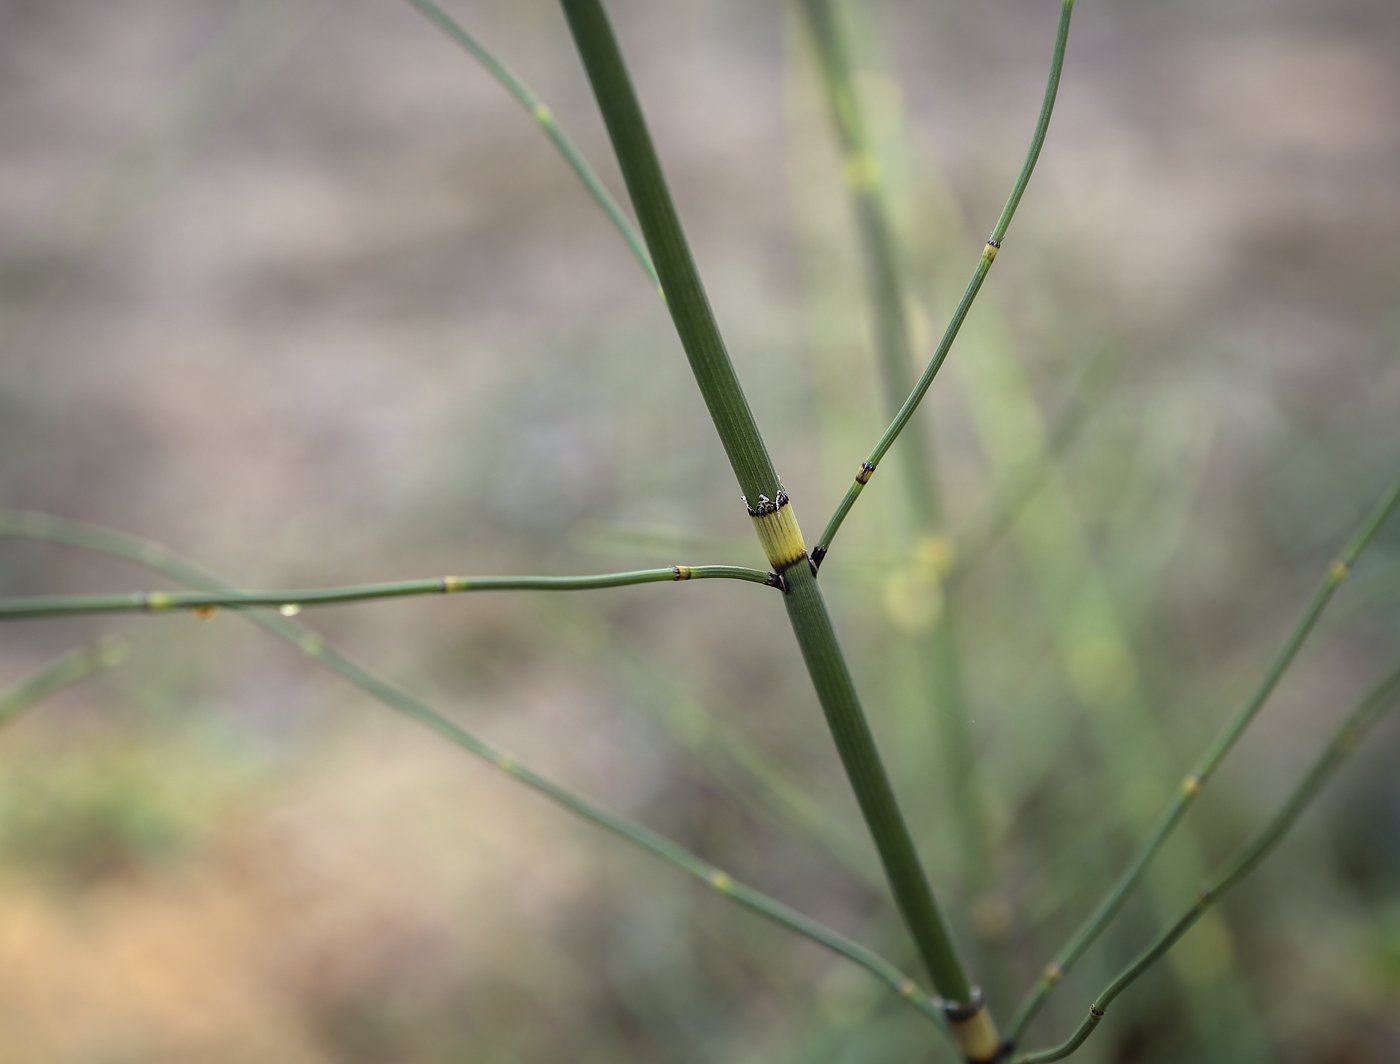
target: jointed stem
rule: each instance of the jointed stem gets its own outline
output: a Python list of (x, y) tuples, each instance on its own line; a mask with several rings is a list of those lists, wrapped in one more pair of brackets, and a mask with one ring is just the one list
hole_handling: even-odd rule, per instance
[[(780, 586), (777, 575), (749, 568), (729, 566), (674, 566), (668, 568), (574, 577), (523, 576), (443, 577), (428, 579), (310, 590), (244, 591), (228, 594), (151, 592), (100, 595), (52, 596), (0, 599), (0, 620), (27, 619), (62, 615), (183, 610), (278, 608), (292, 614), (303, 608), (432, 594), (451, 594), (488, 591), (567, 591), (601, 589), (656, 582), (710, 579), (728, 579)], [(23, 522), (25, 514), (16, 514), (11, 519)]]
[(1015, 1057), (1016, 1064), (1047, 1064), (1067, 1057), (1081, 1045), (1102, 1019), (1110, 1003), (1180, 939), (1215, 902), (1249, 873), (1278, 843), (1320, 788), (1337, 764), (1354, 746), (1360, 735), (1400, 694), (1400, 669), (1396, 669), (1385, 678), (1352, 712), (1292, 795), (1271, 821), (1244, 846), (1224, 872), (1201, 887), (1194, 904), (1121, 972), (1096, 998), (1086, 1018), (1072, 1036), (1059, 1046)]
[[(620, 51), (600, 0), (562, 0), (562, 5), (611, 138), (636, 213), (659, 274), (672, 318), (770, 561), (787, 582), (789, 616), (814, 685), (882, 861), (894, 895), (939, 994), (958, 1006), (970, 1006), (975, 997), (927, 882), (872, 739), (807, 557), (796, 520), (735, 374), (704, 291)], [(955, 1034), (965, 1021), (955, 1018)]]
[(636, 229), (598, 176), (558, 124), (551, 109), (501, 61), (432, 0), (407, 0), (434, 23), (450, 38), (471, 54), (526, 110), (551, 140), (626, 242), (654, 286), (660, 290), (660, 283), (650, 257)]
[(1061, 978), (1084, 953), (1124, 903), (1167, 838), (1236, 741), (1259, 712), (1309, 636), (1337, 588), (1400, 502), (1400, 481), (1396, 482), (1378, 503), (1329, 568), (1326, 575), (1253, 694), (1225, 726), (1186, 778), (1128, 870), (1045, 970), (1038, 982), (1018, 1009), (1009, 1026), (1008, 1038), (1017, 1042)]
[(983, 250), (971, 279), (924, 373), (877, 444), (864, 461), (852, 485), (828, 523), (812, 553), (814, 561), (820, 565), (843, 521), (881, 460), (909, 421), (942, 365), (985, 279), (1029, 181), (1044, 142), (1058, 89), (1074, 0), (1061, 0), (1062, 7), (1049, 77), (1040, 114), (1030, 147), (1014, 188)]
[[(733, 878), (663, 836), (608, 811), (531, 770), (506, 753), (466, 731), (408, 693), (369, 672), (328, 644), (320, 635), (293, 620), (273, 613), (248, 611), (244, 617), (290, 643), (365, 692), (497, 767), (500, 771), (591, 822), (660, 857), (725, 896), (777, 924), (818, 943), (866, 969), (937, 1025), (946, 1027), (945, 1006), (919, 988), (913, 980), (876, 953)], [(234, 588), (212, 573), (155, 542), (43, 514), (0, 510), (0, 534), (63, 544), (128, 559), (163, 574), (180, 583), (214, 593), (237, 595)], [(92, 653), (84, 650), (72, 652), (0, 700), (0, 715), (13, 703), (21, 709), (56, 689), (55, 678), (65, 683), (80, 664), (75, 655)], [(106, 657), (90, 658), (84, 665), (115, 664), (109, 651)]]

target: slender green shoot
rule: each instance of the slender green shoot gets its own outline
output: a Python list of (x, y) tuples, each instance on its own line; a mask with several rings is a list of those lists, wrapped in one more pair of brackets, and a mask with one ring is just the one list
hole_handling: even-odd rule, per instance
[(820, 565), (842, 523), (882, 459), (909, 421), (942, 365), (991, 267), (1028, 183), (1042, 148), (1055, 102), (1063, 64), (1074, 0), (1061, 0), (1061, 12), (1049, 76), (1040, 114), (1028, 152), (1012, 192), (982, 252), (971, 279), (926, 369), (888, 428), (862, 464), (852, 485), (828, 523), (812, 552), (813, 562)]
[(995, 1034), (972, 987), (931, 890), (870, 732), (808, 559), (793, 508), (777, 476), (732, 365), (708, 301), (616, 39), (599, 0), (562, 0), (563, 9), (606, 125), (639, 222), (660, 275), (673, 321), (771, 564), (783, 579), (789, 618), (842, 761), (881, 858), (894, 898), (939, 994), (951, 1004), (950, 1025), (968, 1057), (983, 1059), (983, 1052), (966, 1052), (966, 1032), (974, 1028), (994, 1040)]
[[(278, 636), (368, 694), (495, 766), (500, 771), (586, 820), (671, 863), (725, 897), (787, 929), (820, 944), (867, 970), (922, 1014), (946, 1030), (945, 1003), (924, 992), (912, 979), (883, 957), (728, 875), (665, 837), (609, 811), (524, 766), (512, 756), (473, 735), (411, 695), (365, 669), (331, 646), (323, 637), (290, 618), (269, 612), (245, 612), (244, 617)], [(0, 537), (19, 537), (67, 545), (131, 560), (187, 586), (225, 595), (236, 590), (216, 575), (158, 543), (97, 526), (64, 520), (47, 514), (0, 510)]]
[(1067, 1057), (1079, 1047), (1100, 1022), (1112, 1001), (1165, 953), (1186, 933), (1215, 902), (1251, 872), (1284, 836), (1344, 756), (1352, 750), (1364, 730), (1400, 696), (1400, 668), (1390, 673), (1352, 712), (1279, 812), (1240, 851), (1224, 872), (1202, 886), (1192, 907), (1164, 931), (1097, 996), (1081, 1026), (1060, 1046), (1015, 1057), (1016, 1064), (1047, 1064)]
[(1400, 481), (1396, 482), (1377, 504), (1334, 561), (1254, 692), (1224, 727), (1184, 780), (1129, 868), (1046, 968), (1015, 1014), (1008, 1028), (1008, 1038), (1017, 1042), (1064, 974), (1076, 963), (1126, 901), (1158, 851), (1238, 739), (1260, 711), (1301, 649), (1342, 581), (1400, 503)]
[(29, 709), (50, 697), (65, 687), (104, 669), (115, 667), (125, 660), (128, 650), (127, 645), (119, 640), (109, 638), (92, 645), (77, 647), (59, 656), (17, 684), (0, 694), (0, 726), (7, 725)]
[(661, 293), (660, 281), (650, 256), (637, 230), (598, 176), (559, 125), (551, 109), (516, 75), (489, 50), (432, 0), (407, 0), (448, 36), (473, 56), (524, 108), (549, 138), (623, 238), (654, 286)]
[[(912, 353), (905, 295), (879, 162), (869, 140), (838, 11), (831, 0), (803, 0), (802, 7), (809, 27), (842, 158), (845, 178), (862, 251), (877, 354), (889, 415), (894, 416), (912, 385)], [(976, 892), (986, 880), (987, 859), (983, 812), (971, 739), (968, 731), (955, 636), (955, 610), (951, 596), (945, 596), (942, 607), (921, 635), (919, 657), (926, 665), (928, 697), (939, 725), (948, 789), (962, 858), (964, 885)], [(938, 542), (941, 524), (936, 477), (921, 421), (910, 420), (901, 460), (914, 535), (920, 543)]]
[(54, 596), (0, 599), (0, 621), (69, 615), (188, 610), (202, 612), (220, 608), (277, 608), (285, 615), (292, 615), (304, 608), (425, 595), (496, 591), (571, 591), (601, 589), (668, 581), (727, 579), (781, 586), (776, 574), (735, 566), (675, 566), (666, 568), (574, 577), (524, 576), (443, 577), (312, 590), (254, 591), (220, 594), (157, 591), (122, 594)]

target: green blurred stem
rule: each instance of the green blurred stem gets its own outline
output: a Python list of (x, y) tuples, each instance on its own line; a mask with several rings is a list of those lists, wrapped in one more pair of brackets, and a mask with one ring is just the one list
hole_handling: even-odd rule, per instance
[(1015, 1057), (1016, 1064), (1044, 1064), (1062, 1059), (1078, 1048), (1099, 1023), (1111, 1002), (1176, 943), (1216, 901), (1252, 871), (1284, 836), (1340, 761), (1354, 746), (1362, 733), (1381, 713), (1392, 705), (1400, 691), (1400, 668), (1390, 674), (1355, 708), (1291, 796), (1269, 823), (1244, 846), (1224, 872), (1201, 887), (1194, 904), (1121, 972), (1096, 998), (1086, 1019), (1070, 1038), (1059, 1046)]
[(0, 695), (0, 727), (8, 724), (26, 711), (69, 685), (104, 669), (113, 667), (125, 660), (127, 650), (126, 645), (115, 639), (105, 639), (93, 645), (77, 647), (61, 655)]
[(570, 591), (600, 589), (668, 581), (730, 579), (779, 586), (776, 575), (758, 570), (732, 566), (673, 566), (668, 568), (574, 577), (523, 576), (445, 577), (312, 590), (253, 591), (222, 594), (153, 592), (71, 596), (52, 596), (0, 599), (0, 620), (28, 619), (65, 615), (206, 609), (216, 607), (243, 608), (275, 608), (294, 613), (302, 608), (425, 595), (494, 591)]
[(1074, 0), (1063, 0), (1050, 72), (1040, 114), (1028, 152), (1013, 190), (983, 250), (971, 279), (926, 369), (880, 440), (864, 461), (852, 485), (828, 523), (812, 553), (815, 563), (821, 564), (841, 524), (885, 454), (908, 423), (942, 365), (985, 279), (1030, 179), (1045, 139), (1059, 85)]
[(1045, 447), (1012, 471), (955, 537), (953, 566), (943, 579), (950, 588), (959, 585), (980, 563), (1005, 533), (1013, 527), (1024, 510), (1046, 484), (1057, 460), (1072, 446), (1122, 366), (1127, 349), (1119, 344), (1103, 348), (1091, 361), (1074, 388), (1069, 403), (1057, 417)]
[[(878, 162), (869, 140), (838, 14), (830, 0), (803, 0), (802, 4), (818, 58), (822, 81), (838, 138), (848, 190), (860, 240), (887, 409), (891, 416), (898, 412), (912, 385), (912, 359), (905, 295)], [(957, 823), (965, 884), (974, 891), (981, 889), (987, 874), (982, 810), (973, 752), (966, 721), (951, 596), (945, 595), (942, 608), (923, 634), (921, 659), (931, 672), (930, 693), (940, 728), (951, 802)], [(941, 525), (934, 472), (922, 422), (913, 420), (907, 425), (901, 463), (916, 538), (936, 537)]]
[[(495, 766), (499, 770), (579, 816), (680, 868), (718, 893), (785, 928), (814, 941), (867, 970), (925, 1016), (947, 1029), (942, 1003), (921, 990), (913, 980), (876, 953), (733, 878), (663, 836), (608, 811), (531, 770), (506, 753), (466, 731), (405, 691), (378, 677), (330, 646), (320, 635), (293, 620), (274, 614), (248, 611), (246, 618), (290, 643), (365, 692)], [(236, 590), (216, 575), (157, 543), (103, 528), (38, 513), (0, 510), (0, 536), (20, 537), (56, 543), (128, 559), (167, 576), (180, 583), (212, 593), (232, 594)]]
[[(751, 512), (767, 499), (775, 509), (787, 501), (722, 340), (668, 189), (638, 101), (608, 19), (599, 0), (562, 0), (562, 5), (613, 144), (638, 220), (661, 278), (666, 301), (693, 372)], [(973, 1000), (972, 988), (928, 883), (876, 749), (815, 579), (804, 552), (782, 571), (788, 586), (785, 600), (794, 632), (899, 908), (940, 996), (963, 1006)]]
[(467, 51), (519, 102), (546, 134), (623, 238), (655, 287), (660, 291), (660, 282), (650, 257), (638, 232), (601, 180), (559, 125), (551, 109), (499, 59), (432, 0), (407, 0), (451, 39)]
[(1260, 711), (1310, 635), (1338, 587), (1400, 502), (1400, 481), (1396, 482), (1377, 504), (1334, 561), (1254, 692), (1222, 729), (1178, 789), (1144, 846), (1118, 882), (1050, 963), (1014, 1015), (1008, 1029), (1008, 1039), (1017, 1042), (1064, 974), (1076, 963), (1126, 901), (1158, 851), (1238, 739)]

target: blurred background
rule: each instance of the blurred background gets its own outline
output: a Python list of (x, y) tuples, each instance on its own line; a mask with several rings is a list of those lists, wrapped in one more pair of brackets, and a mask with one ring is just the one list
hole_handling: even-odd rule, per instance
[[(1002, 1018), (1111, 881), (1211, 735), (1253, 688), (1334, 554), (1400, 469), (1400, 7), (1380, 0), (1141, 3), (1080, 0), (1049, 142), (995, 269), (922, 412), (936, 457), (947, 534), (915, 540), (897, 473), (871, 482), (821, 575), (895, 784), (968, 957)], [(0, 17), (0, 501), (154, 538), (247, 588), (301, 587), (452, 574), (583, 573), (685, 563), (764, 564), (667, 316), (628, 251), (536, 128), (500, 87), (402, 0), (6, 1)], [(859, 970), (723, 901), (395, 715), (234, 614), (7, 623), (0, 649), (0, 686), (103, 632), (130, 642), (128, 662), (56, 697), (0, 732), (0, 1054), (14, 1064), (582, 1061), (951, 1061), (937, 1033)], [(718, 582), (579, 593), (437, 598), (305, 612), (304, 622), (487, 740), (917, 971), (776, 598), (752, 585)], [(885, 425), (853, 225), (806, 31), (789, 3), (609, 4), (738, 371), (810, 539)], [(1400, 1045), (1400, 720), (1378, 726), (1274, 857), (1119, 1001), (1079, 1058), (1088, 1061), (1390, 1061)], [(936, 340), (1018, 171), (1041, 97), (1059, 5), (1049, 0), (843, 5), (896, 221), (921, 359)], [(1288, 679), (1159, 859), (1159, 869), (1052, 999), (1028, 1042), (1060, 1041), (1103, 985), (1277, 806), (1349, 707), (1400, 654), (1400, 523), (1391, 525), (1356, 570)], [(558, 6), (541, 0), (455, 0), (448, 8), (537, 90), (620, 197), (622, 187)], [(13, 595), (171, 587), (135, 565), (52, 545), (0, 540), (0, 594)], [(953, 628), (977, 803), (954, 802), (922, 641), (932, 623)]]

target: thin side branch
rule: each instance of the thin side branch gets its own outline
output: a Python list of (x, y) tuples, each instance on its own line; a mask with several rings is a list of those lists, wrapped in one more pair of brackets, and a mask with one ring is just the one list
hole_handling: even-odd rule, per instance
[[(270, 613), (248, 611), (246, 618), (286, 641), (365, 692), (491, 764), (505, 774), (584, 819), (661, 858), (727, 898), (789, 930), (814, 941), (865, 969), (926, 1017), (946, 1030), (945, 1004), (922, 990), (911, 978), (881, 956), (734, 878), (663, 836), (599, 806), (526, 767), (509, 754), (471, 734), (408, 693), (363, 668), (330, 645), (323, 637), (294, 620)], [(0, 510), (0, 535), (57, 543), (128, 559), (201, 591), (226, 594), (234, 589), (216, 575), (158, 543), (96, 526), (63, 520), (46, 514)]]
[(781, 587), (777, 574), (736, 566), (674, 566), (668, 568), (574, 577), (523, 576), (443, 577), (427, 579), (309, 590), (261, 591), (235, 591), (219, 594), (159, 591), (101, 595), (51, 596), (0, 599), (0, 620), (29, 619), (67, 615), (190, 610), (207, 614), (220, 607), (239, 609), (277, 608), (285, 615), (293, 615), (303, 608), (426, 595), (495, 591), (572, 591), (611, 588), (657, 582), (714, 579), (738, 580)]
[(1064, 974), (1076, 963), (1124, 903), (1142, 877), (1147, 867), (1221, 762), (1265, 704), (1316, 625), (1327, 604), (1358, 559), (1400, 503), (1400, 481), (1396, 482), (1377, 504), (1335, 560), (1252, 695), (1224, 727), (1188, 775), (1161, 816), (1153, 833), (1119, 881), (1046, 968), (1010, 1023), (1007, 1037), (1017, 1042)]
[(974, 273), (927, 367), (891, 424), (863, 463), (846, 495), (829, 521), (812, 553), (818, 565), (829, 550), (836, 533), (872, 474), (912, 416), (942, 365), (990, 269), (1029, 181), (1044, 142), (1057, 93), (1064, 57), (1074, 0), (1063, 0), (1050, 72), (1039, 118), (1029, 149), (1016, 183), (999, 219), (983, 249)]
[(661, 292), (660, 280), (644, 243), (633, 224), (598, 176), (559, 125), (552, 110), (508, 67), (432, 0), (407, 0), (473, 57), (520, 103), (551, 141), (623, 238), (656, 289)]
[(1066, 1058), (1077, 1049), (1099, 1024), (1111, 1002), (1163, 955), (1221, 898), (1261, 862), (1285, 835), (1344, 756), (1353, 748), (1364, 730), (1400, 696), (1400, 668), (1389, 674), (1352, 712), (1283, 807), (1240, 851), (1224, 872), (1201, 887), (1195, 902), (1180, 918), (1165, 930), (1097, 996), (1081, 1026), (1061, 1045), (1015, 1057), (1015, 1064), (1046, 1064)]

